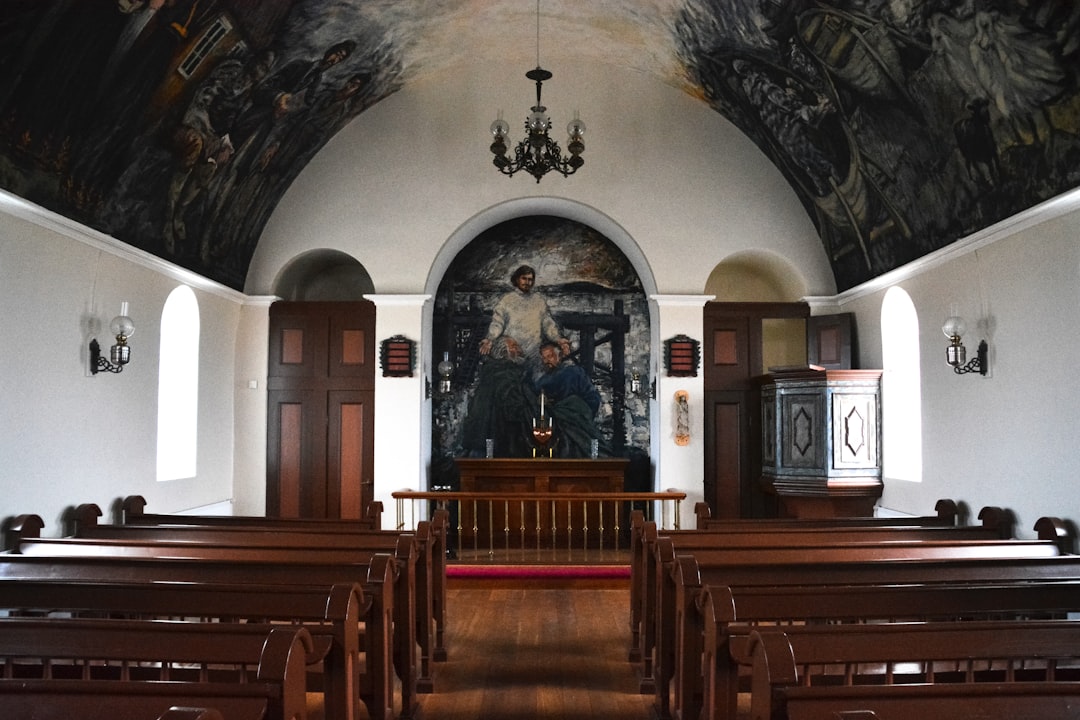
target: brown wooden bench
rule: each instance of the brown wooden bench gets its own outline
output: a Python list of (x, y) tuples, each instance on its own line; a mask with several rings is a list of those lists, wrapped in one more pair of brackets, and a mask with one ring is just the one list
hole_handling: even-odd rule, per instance
[[(640, 662), (640, 688), (645, 694), (655, 690), (655, 654), (664, 622), (668, 631), (673, 627), (674, 616), (661, 617), (665, 596), (669, 605), (674, 602), (674, 588), (669, 584), (664, 596), (665, 562), (669, 567), (677, 553), (708, 554), (712, 562), (746, 564), (758, 561), (769, 564), (810, 560), (809, 548), (816, 547), (819, 554), (838, 547), (858, 547), (862, 558), (882, 560), (914, 554), (920, 557), (1001, 556), (1010, 554), (1023, 557), (1058, 554), (1073, 544), (1060, 521), (1045, 518), (1036, 525), (1044, 539), (1032, 540), (978, 539), (978, 528), (858, 528), (851, 526), (838, 530), (824, 528), (784, 531), (779, 535), (773, 531), (733, 534), (713, 534), (696, 531), (656, 533), (651, 523), (642, 523), (637, 543), (640, 547), (640, 557), (632, 561), (639, 567), (631, 569), (631, 628), (639, 627), (640, 656), (636, 656), (632, 644), (630, 660)], [(991, 526), (984, 529), (994, 539), (1000, 528)], [(917, 539), (947, 537), (952, 539)]]
[(695, 503), (694, 510), (697, 527), (704, 529), (712, 527), (721, 528), (729, 526), (740, 526), (764, 528), (771, 526), (781, 526), (792, 523), (807, 524), (828, 524), (834, 526), (850, 523), (864, 525), (868, 524), (891, 525), (957, 525), (959, 520), (959, 508), (956, 502), (947, 498), (942, 498), (936, 502), (933, 515), (888, 517), (852, 517), (848, 516), (829, 518), (713, 518), (710, 506), (704, 502)]
[[(247, 549), (244, 559), (224, 552), (218, 560), (187, 551), (186, 557), (155, 557), (152, 553), (124, 556), (99, 549), (90, 552), (33, 556), (13, 554), (0, 554), (0, 578), (75, 582), (244, 584), (312, 587), (325, 589), (340, 583), (359, 583), (373, 603), (373, 609), (363, 628), (365, 647), (378, 649), (383, 656), (392, 658), (393, 673), (388, 669), (378, 675), (383, 684), (371, 690), (391, 699), (395, 672), (400, 681), (401, 717), (412, 717), (417, 710), (415, 638), (411, 637), (413, 616), (406, 603), (395, 603), (395, 586), (400, 575), (397, 562), (385, 553), (374, 553), (365, 559), (358, 552), (350, 563), (321, 555), (317, 557), (295, 555), (286, 559), (280, 551), (263, 551), (259, 557), (250, 557), (261, 549)], [(409, 553), (411, 546), (404, 537), (402, 553)]]
[[(420, 653), (429, 659), (434, 621), (431, 615), (430, 579), (425, 579), (423, 602), (419, 600), (417, 575), (420, 570), (420, 546), (415, 533), (396, 533), (379, 536), (379, 540), (357, 547), (294, 546), (279, 544), (273, 546), (209, 544), (163, 540), (137, 540), (82, 538), (43, 538), (39, 535), (44, 522), (36, 515), (23, 515), (15, 518), (6, 531), (6, 550), (11, 553), (44, 557), (74, 556), (152, 557), (195, 560), (232, 560), (257, 563), (305, 564), (314, 563), (325, 567), (336, 563), (341, 569), (352, 568), (348, 576), (339, 571), (334, 582), (353, 581), (359, 582), (374, 555), (391, 551), (397, 566), (394, 595), (394, 626), (395, 667), (406, 689), (403, 694), (411, 698), (418, 692), (431, 692), (433, 687), (429, 662), (419, 664)], [(423, 634), (425, 645), (418, 654), (419, 627), (429, 630)]]
[[(781, 720), (788, 717), (788, 708), (810, 703), (817, 694), (830, 698), (830, 704), (837, 702), (836, 686), (875, 686), (876, 694), (864, 694), (855, 704), (834, 706), (834, 711), (866, 710), (869, 697), (889, 698), (891, 686), (922, 684), (954, 684), (1070, 683), (1073, 695), (1080, 693), (1080, 623), (1073, 621), (966, 621), (947, 622), (828, 626), (805, 626), (784, 631), (763, 629), (752, 633), (749, 644), (752, 659), (751, 714), (754, 718)], [(983, 717), (969, 707), (954, 717)], [(1078, 709), (1074, 704), (1067, 713), (1040, 717), (1072, 717)]]
[[(643, 639), (653, 621), (657, 574), (654, 562), (653, 544), (660, 535), (670, 538), (680, 552), (693, 552), (697, 550), (742, 547), (794, 546), (816, 544), (848, 544), (908, 540), (980, 540), (1003, 539), (1010, 537), (1013, 524), (1009, 514), (996, 508), (985, 508), (981, 514), (983, 524), (976, 526), (934, 525), (925, 526), (861, 525), (846, 522), (836, 527), (823, 522), (795, 522), (772, 528), (744, 527), (738, 530), (669, 530), (659, 531), (654, 521), (646, 521), (640, 511), (634, 511), (631, 520), (631, 583), (630, 606), (631, 643), (630, 662), (643, 662), (653, 646), (651, 637), (648, 641)], [(1058, 539), (1063, 552), (1071, 552), (1075, 547), (1075, 540), (1059, 520), (1056, 526), (1040, 534), (1040, 539)], [(647, 684), (651, 676), (646, 667), (642, 672)]]
[[(294, 547), (378, 550), (394, 551), (399, 532), (362, 528), (332, 529), (319, 521), (294, 523), (291, 519), (244, 518), (245, 522), (228, 525), (185, 523), (187, 516), (175, 516), (176, 523), (101, 525), (98, 521), (102, 514), (96, 504), (85, 504), (76, 507), (68, 516), (66, 526), (68, 535), (82, 538), (186, 542), (227, 547)], [(435, 512), (431, 521), (420, 521), (413, 532), (417, 545), (415, 578), (416, 598), (416, 630), (420, 653), (419, 692), (430, 692), (432, 688), (432, 661), (445, 661), (447, 654), (445, 644), (446, 606), (446, 539), (448, 512), (443, 510)]]
[(0, 618), (0, 703), (7, 718), (47, 718), (45, 707), (52, 717), (100, 719), (113, 718), (156, 718), (175, 705), (213, 707), (228, 717), (274, 720), (303, 720), (307, 717), (306, 668), (320, 660), (308, 631), (302, 627), (211, 623), (107, 620)]
[(192, 515), (146, 513), (145, 508), (147, 503), (143, 496), (133, 495), (121, 499), (119, 510), (119, 520), (121, 524), (137, 524), (141, 525), (162, 524), (171, 524), (179, 520), (187, 520), (196, 524), (242, 525), (249, 521), (258, 522), (281, 520), (288, 521), (289, 525), (309, 526), (316, 530), (381, 529), (383, 505), (380, 501), (371, 502), (365, 510), (364, 517), (353, 519), (315, 518), (280, 518), (257, 516), (192, 514)]
[[(146, 502), (141, 495), (126, 496), (121, 502), (119, 516), (120, 524), (141, 526), (164, 525), (235, 527), (249, 530), (260, 529), (276, 532), (323, 533), (364, 533), (372, 531), (393, 535), (399, 531), (381, 530), (382, 503), (377, 501), (370, 504), (364, 519), (284, 518), (256, 516), (238, 516), (155, 514), (145, 512)], [(421, 562), (430, 562), (432, 569), (432, 611), (435, 618), (435, 637), (431, 653), (434, 661), (445, 661), (447, 656), (444, 639), (446, 614), (445, 571), (448, 550), (447, 539), (449, 524), (449, 512), (445, 509), (433, 511), (431, 521), (421, 523), (430, 526), (430, 552), (425, 545), (421, 545)], [(81, 522), (86, 526), (99, 524), (100, 508), (97, 515), (81, 511), (79, 505), (71, 516), (67, 534), (80, 534), (76, 526)], [(422, 533), (418, 524), (417, 533), (422, 544), (427, 541), (426, 533)]]
[(786, 691), (785, 717), (789, 720), (911, 720), (956, 720), (960, 718), (1007, 718), (1011, 720), (1044, 720), (1074, 717), (1080, 701), (1080, 682), (1023, 682), (1019, 683), (981, 683), (839, 687), (810, 689), (792, 688)]
[(657, 546), (662, 556), (661, 580), (658, 592), (654, 673), (659, 711), (663, 717), (670, 712), (672, 682), (676, 705), (692, 699), (701, 675), (704, 629), (696, 604), (704, 586), (822, 585), (835, 584), (847, 585), (964, 582), (1009, 582), (1021, 579), (1080, 579), (1080, 555), (1057, 555), (1057, 545), (1051, 541), (1011, 541), (1027, 547), (1028, 551), (998, 554), (991, 547), (980, 553), (964, 547), (953, 557), (945, 547), (927, 547), (923, 544), (790, 549), (707, 551), (676, 557), (672, 545), (661, 540)]
[(134, 620), (196, 618), (200, 621), (251, 623), (285, 622), (302, 625), (309, 630), (317, 647), (326, 646), (317, 676), (327, 718), (355, 718), (357, 698), (365, 702), (369, 717), (385, 720), (393, 716), (392, 673), (388, 648), (373, 642), (378, 636), (374, 631), (361, 642), (357, 628), (370, 620), (374, 604), (358, 584), (340, 584), (329, 588), (274, 585), (174, 583), (116, 583), (43, 580), (0, 579), (0, 614), (37, 617), (103, 617)]
[(705, 719), (731, 717), (735, 712), (737, 694), (749, 672), (739, 673), (740, 665), (745, 669), (751, 662), (747, 647), (750, 633), (763, 626), (797, 627), (801, 624), (821, 624), (989, 619), (1036, 619), (1059, 618), (1080, 610), (1080, 579), (1072, 581), (942, 584), (833, 585), (742, 587), (706, 586), (699, 597), (696, 608), (705, 622), (700, 682), (693, 690), (684, 687), (687, 697), (683, 704)]

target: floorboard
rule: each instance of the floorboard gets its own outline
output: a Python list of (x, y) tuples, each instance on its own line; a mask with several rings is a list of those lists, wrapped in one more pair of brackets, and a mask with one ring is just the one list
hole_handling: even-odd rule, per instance
[(630, 640), (628, 624), (629, 591), (627, 582), (562, 584), (557, 589), (506, 581), (454, 581), (448, 587), (447, 644), (449, 660), (434, 667), (435, 692), (419, 699), (424, 720), (585, 720), (646, 720), (651, 717), (652, 698), (638, 693), (636, 671), (627, 659)]

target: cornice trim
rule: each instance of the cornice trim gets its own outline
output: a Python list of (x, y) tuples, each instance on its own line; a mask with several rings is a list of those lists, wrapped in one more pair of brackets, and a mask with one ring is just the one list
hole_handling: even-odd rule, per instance
[(238, 303), (244, 303), (249, 298), (245, 294), (142, 250), (122, 242), (113, 237), (23, 199), (5, 190), (0, 190), (0, 209), (35, 225), (52, 231), (60, 235), (110, 254), (199, 290)]
[(1080, 209), (1080, 188), (1076, 188), (1039, 204), (900, 267), (832, 297), (812, 297), (804, 298), (811, 306), (840, 305), (880, 291), (999, 241), (1013, 236), (1030, 228)]

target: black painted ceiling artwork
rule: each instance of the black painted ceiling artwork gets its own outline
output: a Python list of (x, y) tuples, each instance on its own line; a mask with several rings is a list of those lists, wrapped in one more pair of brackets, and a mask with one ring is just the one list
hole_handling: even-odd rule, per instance
[[(586, 40), (572, 44), (583, 62), (609, 62), (642, 71), (703, 101), (746, 133), (784, 174), (817, 228), (842, 291), (1080, 184), (1080, 7), (1068, 0), (835, 0), (596, 0), (546, 0), (541, 9), (552, 34)], [(526, 23), (535, 6), (515, 0), (432, 2), (428, 0), (4, 0), (0, 5), (0, 187), (239, 290), (269, 214), (307, 162), (350, 120), (406, 85), (450, 67), (478, 48), (505, 49), (491, 41), (494, 27)]]

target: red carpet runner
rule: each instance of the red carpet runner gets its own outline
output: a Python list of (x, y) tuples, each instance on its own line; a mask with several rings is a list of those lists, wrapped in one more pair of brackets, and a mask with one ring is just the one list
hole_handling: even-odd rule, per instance
[(618, 565), (448, 565), (446, 572), (448, 578), (617, 578), (630, 578), (630, 566)]

